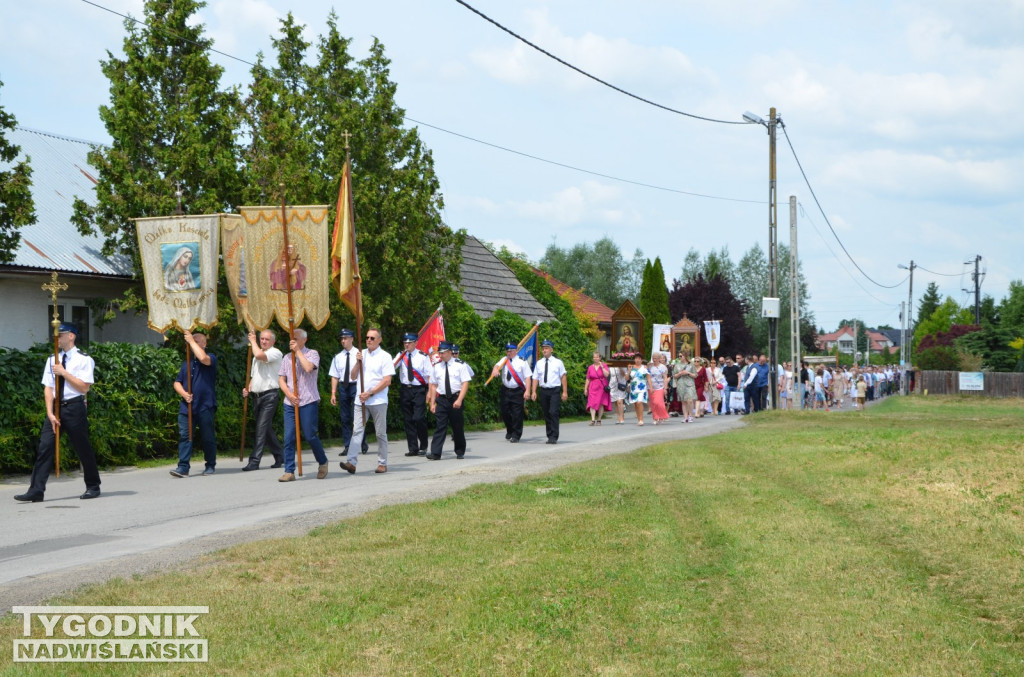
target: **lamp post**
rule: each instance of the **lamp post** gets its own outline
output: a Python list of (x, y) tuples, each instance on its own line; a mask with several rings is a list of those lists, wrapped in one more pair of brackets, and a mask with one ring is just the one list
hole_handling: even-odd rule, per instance
[[(781, 118), (777, 117), (776, 109), (771, 107), (768, 121), (751, 112), (745, 112), (742, 117), (748, 123), (761, 125), (766, 128), (769, 138), (769, 296), (774, 299), (778, 299), (777, 276), (777, 210), (776, 187), (776, 130), (778, 125), (783, 124)], [(778, 361), (777, 349), (778, 317), (769, 317), (769, 361), (770, 373), (769, 396), (770, 408), (776, 408), (777, 375), (776, 368)]]

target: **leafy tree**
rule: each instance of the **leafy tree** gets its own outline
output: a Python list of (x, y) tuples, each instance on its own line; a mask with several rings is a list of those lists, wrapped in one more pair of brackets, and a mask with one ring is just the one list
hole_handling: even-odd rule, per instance
[(1024, 337), (1024, 280), (1014, 280), (1010, 282), (1008, 296), (1001, 301), (998, 308), (998, 316), (1000, 325), (1007, 329), (1017, 337)]
[(963, 335), (953, 341), (955, 347), (961, 351), (980, 356), (983, 369), (1002, 372), (1014, 371), (1020, 359), (1020, 351), (1015, 349), (1010, 345), (1015, 337), (1009, 329), (987, 323), (983, 328), (975, 326), (977, 330)]
[(950, 346), (936, 346), (916, 353), (915, 360), (916, 366), (922, 370), (957, 371), (960, 369), (960, 361), (959, 352), (954, 348)]
[(581, 243), (564, 250), (554, 243), (549, 245), (537, 266), (555, 278), (613, 309), (617, 308), (625, 298), (635, 298), (640, 284), (634, 284), (633, 262), (626, 261), (617, 245), (610, 237), (604, 237), (592, 244)]
[(973, 311), (968, 308), (961, 308), (951, 297), (947, 297), (945, 301), (928, 317), (917, 325), (914, 335), (913, 350), (917, 351), (923, 339), (930, 334), (949, 331), (953, 324), (969, 325), (973, 323)]
[(919, 325), (930, 317), (938, 308), (941, 302), (938, 285), (931, 281), (927, 286), (926, 290), (920, 301), (917, 318), (915, 322), (915, 326)]
[[(13, 262), (20, 240), (20, 228), (33, 224), (36, 220), (31, 192), (31, 174), (30, 159), (26, 158), (9, 169), (0, 170), (0, 264)], [(0, 163), (11, 165), (20, 152), (20, 147), (9, 142), (5, 137), (5, 130), (13, 130), (17, 124), (15, 117), (7, 112), (0, 105)], [(4, 84), (0, 80), (0, 89)]]
[(723, 246), (719, 251), (712, 250), (703, 259), (695, 248), (690, 249), (684, 259), (681, 275), (679, 279), (684, 284), (693, 280), (700, 274), (709, 280), (719, 274), (727, 279), (733, 279), (735, 272), (735, 267), (729, 254), (727, 246)]
[(147, 0), (143, 8), (144, 22), (125, 19), (124, 59), (112, 55), (100, 65), (110, 84), (110, 104), (100, 107), (100, 117), (113, 140), (110, 148), (95, 148), (89, 155), (89, 162), (99, 170), (94, 208), (76, 198), (73, 222), (84, 232), (99, 232), (105, 237), (104, 254), (127, 254), (139, 272), (139, 255), (133, 218), (173, 214), (177, 207), (176, 190), (180, 189), (183, 212), (199, 214), (225, 211), (238, 204), (242, 186), (238, 165), (239, 152), (235, 140), (240, 118), (240, 101), (236, 91), (222, 91), (218, 86), (223, 70), (209, 59), (213, 42), (204, 36), (204, 26), (192, 20), (205, 3), (195, 0)]
[[(669, 295), (669, 307), (672, 317), (677, 321), (685, 315), (703, 329), (702, 322), (706, 320), (719, 320), (721, 324), (721, 337), (717, 354), (741, 353), (745, 354), (754, 349), (753, 338), (745, 319), (747, 309), (744, 301), (734, 295), (727, 280), (721, 276), (708, 279), (698, 272), (696, 279), (684, 283), (677, 279), (673, 281), (672, 289)], [(805, 334), (813, 339), (813, 327)], [(703, 349), (702, 353), (711, 352)]]

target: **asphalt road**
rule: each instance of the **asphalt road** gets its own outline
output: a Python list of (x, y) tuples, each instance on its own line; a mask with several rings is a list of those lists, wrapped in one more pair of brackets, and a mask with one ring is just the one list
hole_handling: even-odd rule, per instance
[(628, 418), (625, 425), (616, 425), (606, 417), (601, 427), (580, 423), (562, 424), (559, 445), (545, 445), (544, 426), (528, 426), (519, 445), (506, 443), (503, 431), (469, 433), (466, 458), (456, 461), (449, 438), (441, 462), (405, 457), (405, 441), (391, 442), (388, 473), (376, 476), (376, 445), (359, 457), (358, 472), (352, 476), (339, 468), (339, 448), (327, 448), (331, 471), (326, 479), (316, 480), (317, 463), (304, 443), (303, 449), (304, 476), (291, 483), (278, 483), (281, 470), (267, 468), (273, 462), (265, 457), (263, 470), (243, 473), (238, 458), (220, 457), (215, 475), (203, 477), (201, 451), (193, 458), (193, 477), (173, 479), (168, 472), (175, 464), (150, 469), (126, 468), (102, 473), (102, 496), (94, 500), (79, 500), (85, 486), (78, 472), (50, 478), (43, 503), (19, 503), (12, 498), (27, 489), (28, 477), (7, 478), (0, 488), (0, 614), (14, 606), (38, 604), (83, 584), (180, 567), (200, 555), (245, 541), (303, 534), (314, 527), (359, 515), (385, 505), (422, 501), (444, 496), (475, 484), (500, 482), (611, 454), (624, 453), (658, 442), (700, 437), (739, 427), (743, 417), (708, 417), (688, 425), (673, 417), (667, 424), (638, 426)]

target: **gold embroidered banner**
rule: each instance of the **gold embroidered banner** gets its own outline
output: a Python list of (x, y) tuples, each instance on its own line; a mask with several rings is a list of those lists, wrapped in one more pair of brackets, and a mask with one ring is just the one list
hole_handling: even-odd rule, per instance
[(244, 254), (244, 235), (243, 220), (241, 215), (223, 215), (221, 222), (221, 247), (227, 282), (231, 298), (237, 314), (237, 322), (244, 323), (248, 295)]
[(148, 326), (161, 334), (174, 327), (180, 330), (190, 330), (198, 326), (209, 328), (217, 323), (218, 242), (221, 218), (228, 215), (215, 214), (211, 215), (184, 215), (135, 219), (149, 310)]
[(268, 328), (275, 316), (281, 326), (287, 328), (289, 324), (287, 289), (291, 286), (294, 323), (297, 327), (305, 317), (316, 329), (322, 329), (329, 317), (329, 299), (328, 294), (331, 265), (328, 238), (328, 206), (294, 206), (285, 208), (288, 227), (289, 249), (285, 251), (280, 207), (238, 207), (243, 221), (244, 253), (248, 316), (258, 329)]

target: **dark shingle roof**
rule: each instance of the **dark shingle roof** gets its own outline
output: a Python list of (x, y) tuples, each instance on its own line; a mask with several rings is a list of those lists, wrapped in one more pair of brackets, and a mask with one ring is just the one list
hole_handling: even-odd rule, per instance
[(531, 323), (538, 320), (547, 321), (555, 319), (554, 315), (538, 302), (518, 280), (514, 273), (476, 238), (467, 235), (462, 249), (461, 288), (463, 297), (476, 311), (482, 318), (490, 318), (498, 308), (517, 314)]

